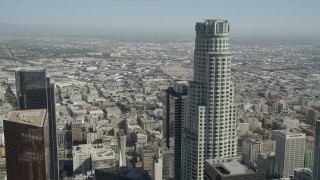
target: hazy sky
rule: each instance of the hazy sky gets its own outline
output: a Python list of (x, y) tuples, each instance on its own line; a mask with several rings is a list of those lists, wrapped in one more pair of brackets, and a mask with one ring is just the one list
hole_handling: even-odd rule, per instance
[(150, 34), (155, 33), (167, 34), (171, 35), (180, 34), (193, 35), (195, 23), (204, 19), (215, 18), (227, 19), (230, 21), (232, 34), (242, 36), (299, 35), (320, 36), (320, 0), (222, 0), (218, 1), (214, 0), (109, 0), (24, 0), (1, 0), (0, 7), (0, 23), (6, 23), (22, 25), (36, 25), (50, 27), (62, 30), (102, 32), (106, 31), (124, 33), (146, 33)]

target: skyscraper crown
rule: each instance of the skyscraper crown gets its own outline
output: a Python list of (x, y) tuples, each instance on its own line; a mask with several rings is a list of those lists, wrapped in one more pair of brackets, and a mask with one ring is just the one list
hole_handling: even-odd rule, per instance
[(199, 34), (216, 35), (227, 35), (229, 34), (230, 26), (228, 21), (227, 20), (215, 19), (208, 19), (204, 21), (206, 22), (200, 22), (196, 23), (196, 24), (195, 28), (197, 36)]

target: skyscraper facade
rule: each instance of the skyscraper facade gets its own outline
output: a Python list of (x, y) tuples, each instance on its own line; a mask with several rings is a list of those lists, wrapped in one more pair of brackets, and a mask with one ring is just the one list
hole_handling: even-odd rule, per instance
[(120, 158), (120, 166), (126, 166), (127, 159), (126, 156), (126, 143), (127, 137), (124, 130), (122, 129), (120, 129), (118, 133), (118, 139)]
[(55, 89), (54, 84), (50, 82), (50, 78), (46, 75), (46, 69), (33, 69), (31, 70), (18, 70), (15, 75), (16, 85), (16, 90), (18, 105), (18, 109), (21, 110), (40, 109), (44, 108), (48, 110), (49, 130), (49, 134), (50, 140), (49, 138), (50, 148), (50, 170), (51, 174), (50, 179), (59, 179), (59, 175), (57, 150), (56, 127), (56, 118), (55, 95)]
[(286, 178), (293, 177), (294, 175), (294, 169), (301, 168), (305, 167), (304, 166), (304, 159), (305, 145), (305, 141), (306, 137), (304, 133), (280, 132), (282, 131), (276, 133), (276, 140), (275, 171), (277, 176), (282, 178)]
[[(187, 98), (187, 81), (176, 81), (173, 87), (169, 87), (164, 93), (164, 103), (163, 115), (164, 119), (163, 124), (163, 138), (165, 142), (165, 146), (164, 151), (170, 151), (171, 148), (173, 152), (174, 159), (173, 157), (173, 165), (174, 179), (180, 179), (181, 165), (181, 131), (183, 127), (184, 117), (185, 105)], [(170, 172), (168, 168), (172, 168), (172, 166), (165, 166), (163, 170), (166, 172)], [(164, 176), (165, 179), (169, 177)], [(166, 152), (164, 156), (167, 156)], [(163, 173), (166, 174), (168, 173)]]
[(257, 141), (253, 139), (245, 139), (243, 143), (243, 159), (245, 163), (245, 164), (250, 165), (248, 164), (255, 163), (257, 159), (257, 158), (261, 151), (261, 147), (262, 145), (260, 141)]
[(320, 120), (317, 120), (316, 123), (316, 134), (315, 141), (314, 156), (313, 173), (313, 177), (315, 180), (320, 179)]
[(5, 147), (6, 153), (6, 163), (7, 179), (32, 179), (39, 180), (50, 179), (50, 172), (51, 170), (50, 165), (49, 142), (49, 130), (48, 132), (49, 125), (48, 121), (47, 112), (45, 109), (39, 109), (35, 110), (31, 110), (13, 111), (8, 114), (8, 118), (4, 120), (4, 132), (6, 143)]
[(195, 24), (196, 34), (194, 56), (194, 62), (193, 81), (189, 82), (188, 99), (188, 105), (186, 108), (186, 116), (182, 139), (182, 179), (203, 180), (204, 159), (216, 159), (216, 160), (235, 157), (237, 152), (236, 121), (236, 117), (234, 101), (234, 89), (231, 80), (231, 55), (229, 51), (229, 22), (226, 20), (207, 20)]
[(161, 148), (159, 148), (157, 153), (156, 154), (155, 156), (154, 154), (153, 161), (152, 172), (152, 176), (153, 180), (163, 180), (163, 175), (162, 171), (163, 167), (163, 161), (162, 152)]

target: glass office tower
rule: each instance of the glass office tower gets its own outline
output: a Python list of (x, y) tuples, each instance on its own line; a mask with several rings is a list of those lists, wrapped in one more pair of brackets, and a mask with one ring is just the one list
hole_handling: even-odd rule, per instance
[(3, 121), (4, 129), (4, 134), (6, 143), (5, 147), (6, 153), (6, 163), (7, 179), (14, 179), (41, 180), (50, 179), (50, 172), (49, 137), (49, 126), (46, 109), (39, 109), (35, 110), (31, 110), (13, 111), (8, 114), (8, 118)]
[(18, 70), (15, 75), (16, 77), (16, 89), (18, 109), (21, 110), (36, 109), (40, 109), (45, 108), (48, 112), (49, 127), (50, 145), (50, 150), (51, 174), (50, 179), (59, 179), (59, 169), (57, 151), (56, 128), (56, 119), (55, 96), (55, 89), (54, 84), (50, 82), (50, 78), (46, 74), (46, 69), (30, 69), (26, 70)]
[[(187, 98), (188, 81), (176, 81), (173, 87), (169, 87), (168, 89), (164, 91), (163, 108), (163, 137), (165, 144), (163, 155), (164, 162), (163, 171), (163, 179), (170, 179), (170, 172), (174, 172), (174, 179), (179, 180), (181, 179), (181, 131), (183, 127), (184, 123), (185, 106)], [(171, 155), (170, 150), (173, 151), (173, 168), (171, 160), (172, 162)]]
[(316, 123), (315, 143), (314, 156), (313, 173), (313, 177), (315, 180), (320, 178), (320, 120), (317, 120)]

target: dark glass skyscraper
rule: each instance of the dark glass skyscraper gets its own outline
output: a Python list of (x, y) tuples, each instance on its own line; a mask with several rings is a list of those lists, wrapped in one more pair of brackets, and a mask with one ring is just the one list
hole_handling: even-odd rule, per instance
[(17, 179), (36, 180), (41, 180), (50, 179), (51, 170), (50, 167), (49, 142), (49, 125), (48, 120), (47, 113), (46, 109), (38, 109), (36, 110), (31, 110), (13, 111), (8, 114), (8, 118), (3, 121), (4, 125), (4, 132), (6, 144), (5, 146), (6, 154), (6, 160), (7, 178), (17, 180)]
[(45, 108), (48, 112), (49, 129), (50, 155), (50, 173), (51, 171), (50, 179), (59, 179), (59, 175), (57, 151), (56, 126), (56, 119), (55, 96), (55, 91), (54, 84), (50, 82), (50, 78), (46, 74), (46, 69), (34, 69), (30, 70), (20, 70), (16, 72), (16, 90), (18, 105), (19, 110), (40, 109)]
[(320, 178), (320, 120), (317, 120), (316, 123), (315, 143), (314, 156), (313, 173), (313, 177), (315, 180)]
[[(184, 121), (184, 117), (185, 105), (187, 98), (187, 81), (178, 81), (174, 83), (174, 87), (169, 87), (164, 93), (164, 100), (163, 119), (164, 117), (163, 124), (163, 140), (164, 138), (166, 148), (170, 149), (173, 148), (173, 155), (174, 159), (173, 164), (174, 179), (180, 180), (181, 178), (180, 169), (181, 171), (181, 131), (183, 127)], [(170, 165), (168, 165), (164, 162), (165, 164), (163, 168), (170, 168)], [(167, 177), (166, 173), (164, 173), (164, 179), (168, 178)], [(170, 172), (170, 170), (164, 169), (164, 172)], [(164, 155), (164, 159), (166, 159), (166, 155)]]

